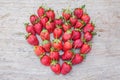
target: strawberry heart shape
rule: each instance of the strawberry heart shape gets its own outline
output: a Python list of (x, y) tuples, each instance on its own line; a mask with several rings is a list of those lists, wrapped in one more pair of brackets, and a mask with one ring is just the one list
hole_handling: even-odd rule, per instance
[[(83, 10), (85, 6), (84, 4), (81, 8), (75, 8), (72, 12), (68, 9), (64, 9), (62, 13), (62, 16), (58, 18), (55, 18), (55, 15), (54, 10), (50, 9), (46, 10), (45, 8), (41, 7), (37, 10), (37, 15), (32, 15), (30, 16), (30, 20), (31, 24), (25, 23), (27, 33), (26, 38), (27, 42), (31, 45), (34, 46), (34, 51), (36, 55), (40, 58), (40, 62), (44, 65), (46, 66), (50, 66), (51, 70), (55, 73), (58, 74), (62, 73), (64, 75), (70, 72), (72, 68), (72, 65), (75, 65), (81, 63), (85, 57), (87, 53), (91, 50), (91, 46), (90, 41), (92, 40), (93, 36), (94, 33), (95, 35), (94, 28), (94, 24), (90, 22), (90, 16), (86, 13)], [(42, 41), (42, 44), (39, 44), (39, 41), (36, 35), (39, 35), (39, 39), (40, 37)], [(51, 38), (50, 34), (51, 34), (53, 33), (54, 40), (52, 42)], [(63, 61), (63, 62), (60, 66), (59, 60), (62, 59)], [(59, 54), (61, 53), (58, 51), (62, 51), (63, 54)], [(77, 49), (79, 52), (74, 51)]]

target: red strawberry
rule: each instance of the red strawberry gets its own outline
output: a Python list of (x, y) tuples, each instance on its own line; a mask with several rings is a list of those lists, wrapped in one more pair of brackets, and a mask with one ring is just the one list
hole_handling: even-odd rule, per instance
[(70, 29), (71, 27), (71, 25), (70, 24), (66, 22), (66, 23), (62, 25), (63, 30), (66, 31)]
[(83, 57), (79, 54), (75, 54), (74, 58), (72, 59), (72, 63), (73, 65), (81, 63), (83, 61)]
[(39, 45), (39, 42), (36, 36), (32, 34), (27, 34), (29, 35), (26, 35), (27, 42), (32, 45), (35, 46)]
[(50, 66), (51, 60), (51, 59), (48, 55), (44, 55), (46, 56), (43, 56), (40, 60), (42, 64), (46, 66)]
[(56, 60), (59, 61), (59, 52), (55, 51), (51, 51), (50, 54), (50, 56), (52, 60)]
[(49, 32), (45, 29), (43, 29), (40, 34), (41, 39), (44, 40), (50, 40), (50, 36)]
[(45, 10), (41, 5), (37, 11), (38, 16), (41, 18), (45, 13)]
[(85, 24), (89, 23), (90, 19), (89, 15), (87, 14), (83, 14), (82, 18), (81, 16), (82, 21), (86, 22), (85, 23)]
[(43, 47), (41, 46), (35, 46), (34, 49), (35, 54), (40, 57), (44, 56), (45, 55), (45, 51)]
[(33, 26), (35, 30), (35, 31), (39, 36), (41, 32), (43, 27), (42, 28), (42, 24), (38, 23)]
[(40, 20), (40, 21), (43, 26), (44, 27), (45, 27), (47, 22), (48, 22), (48, 18), (45, 16), (46, 17), (42, 17)]
[(58, 25), (62, 25), (63, 23), (61, 16), (60, 18), (56, 19), (55, 18), (55, 22), (54, 20), (56, 27)]
[(72, 33), (72, 40), (74, 40), (74, 41), (81, 38), (81, 32), (80, 31), (76, 29), (77, 30), (73, 30)]
[(65, 51), (73, 49), (72, 48), (72, 41), (69, 41), (69, 40), (65, 42), (63, 46), (63, 50)]
[(46, 40), (44, 40), (43, 43), (43, 45), (42, 45), (45, 50), (45, 51), (50, 52), (51, 45), (50, 41)]
[(64, 42), (71, 39), (72, 35), (72, 32), (69, 30), (68, 30), (62, 35), (62, 39)]
[(86, 24), (82, 21), (79, 21), (79, 20), (75, 23), (77, 24), (73, 27), (76, 28), (81, 28)]
[(61, 70), (60, 64), (58, 63), (56, 63), (58, 62), (53, 60), (50, 66), (51, 70), (56, 74), (60, 74)]
[(55, 26), (54, 22), (52, 22), (48, 21), (46, 24), (45, 28), (47, 29), (49, 33), (53, 32), (55, 27)]
[(80, 40), (82, 39), (78, 39), (73, 42), (73, 46), (76, 50), (76, 48), (81, 48), (83, 44), (84, 43)]
[(86, 54), (91, 50), (91, 46), (88, 44), (84, 43), (81, 48), (80, 51), (81, 54)]
[(71, 50), (67, 50), (67, 52), (66, 50), (62, 56), (62, 60), (68, 60), (73, 59), (71, 58), (75, 55), (74, 54)]
[(70, 10), (66, 9), (64, 9), (62, 13), (62, 15), (65, 20), (69, 20), (70, 16), (71, 18), (71, 14)]
[(72, 70), (71, 63), (70, 62), (66, 63), (68, 62), (64, 62), (62, 65), (61, 69), (61, 73), (64, 75), (65, 75), (71, 71)]
[(30, 21), (33, 25), (37, 23), (39, 20), (38, 16), (34, 15), (31, 15), (30, 17)]
[(27, 32), (32, 34), (35, 35), (36, 34), (33, 26), (31, 25), (28, 24), (30, 23), (25, 23), (26, 29)]
[(83, 14), (83, 8), (86, 6), (84, 5), (80, 8), (76, 8), (74, 11), (74, 14), (79, 20)]
[(86, 32), (84, 35), (85, 42), (86, 41), (90, 41), (92, 38), (93, 37), (91, 33), (90, 32)]
[(55, 14), (53, 10), (50, 9), (46, 11), (46, 15), (50, 20), (54, 20), (55, 18)]
[(73, 27), (76, 23), (77, 21), (77, 18), (73, 15), (74, 16), (70, 17), (70, 22)]
[(55, 39), (56, 38), (60, 38), (60, 37), (62, 34), (62, 29), (60, 27), (62, 26), (57, 26), (59, 27), (55, 28), (53, 34)]
[(54, 43), (52, 44), (54, 49), (57, 51), (62, 50), (63, 45), (62, 47), (62, 41), (58, 39), (56, 39), (52, 42)]
[(88, 23), (83, 29), (84, 34), (86, 32), (93, 32), (94, 28), (94, 24), (92, 23)]

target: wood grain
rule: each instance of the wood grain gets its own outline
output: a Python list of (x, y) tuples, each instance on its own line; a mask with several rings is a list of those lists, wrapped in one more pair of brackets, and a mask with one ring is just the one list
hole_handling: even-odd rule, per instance
[[(68, 0), (17, 0), (0, 0), (0, 80), (119, 80), (120, 76), (120, 25), (120, 0)], [(68, 7), (73, 8), (81, 6), (82, 4), (86, 4), (86, 7), (87, 11), (92, 18), (96, 25), (97, 36), (94, 37), (93, 42), (93, 48), (91, 52), (87, 56), (86, 60), (81, 64), (73, 67), (73, 68), (70, 74), (64, 76), (62, 75), (56, 76), (58, 75), (53, 74), (51, 70), (47, 67), (45, 67), (40, 63), (38, 58), (35, 56), (31, 46), (26, 42), (24, 38), (25, 30), (23, 23), (28, 22), (29, 18), (30, 15), (34, 13), (41, 4), (45, 4), (49, 7), (53, 8), (56, 12), (57, 11), (61, 12), (61, 9), (64, 8)]]

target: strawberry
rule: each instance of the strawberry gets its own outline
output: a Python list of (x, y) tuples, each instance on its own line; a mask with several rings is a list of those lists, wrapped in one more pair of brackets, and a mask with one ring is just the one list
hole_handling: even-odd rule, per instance
[(83, 14), (81, 18), (83, 22), (84, 20), (85, 24), (88, 24), (90, 20), (90, 18), (88, 14)]
[(64, 9), (62, 13), (62, 15), (65, 20), (69, 20), (70, 16), (71, 18), (71, 13), (69, 9)]
[(86, 24), (82, 21), (79, 20), (75, 23), (77, 24), (73, 27), (76, 28), (80, 28), (80, 29)]
[(69, 23), (65, 22), (66, 23), (62, 25), (63, 30), (66, 31), (70, 29), (71, 27), (71, 25)]
[(81, 48), (80, 51), (81, 54), (86, 54), (91, 50), (91, 46), (89, 44), (85, 43), (84, 43)]
[(78, 30), (76, 29), (72, 31), (72, 40), (74, 40), (74, 41), (81, 38), (81, 32)]
[(73, 59), (71, 58), (75, 55), (74, 54), (71, 50), (67, 50), (67, 52), (66, 50), (62, 56), (62, 60), (68, 60)]
[(65, 42), (63, 46), (63, 50), (65, 51), (73, 49), (72, 48), (72, 41), (69, 40)]
[(46, 66), (50, 66), (51, 60), (51, 59), (48, 55), (44, 55), (40, 60), (42, 64)]
[(30, 17), (30, 21), (33, 25), (37, 23), (39, 20), (38, 16), (34, 15), (31, 15)]
[(46, 40), (44, 40), (42, 45), (45, 50), (45, 51), (50, 52), (51, 45), (50, 41)]
[(34, 49), (35, 54), (41, 58), (41, 57), (45, 55), (45, 51), (43, 47), (41, 46), (35, 46)]
[(78, 39), (73, 42), (73, 46), (76, 50), (76, 48), (81, 48), (83, 44), (84, 43), (80, 40), (82, 39)]
[(55, 51), (51, 51), (50, 54), (50, 56), (52, 60), (56, 60), (59, 61), (59, 52)]
[(82, 17), (83, 13), (83, 8), (86, 6), (84, 5), (80, 8), (76, 8), (74, 11), (74, 15), (79, 19)]
[(75, 25), (77, 21), (77, 18), (73, 15), (74, 16), (70, 17), (70, 22), (72, 26), (76, 26)]
[(48, 21), (46, 24), (45, 28), (47, 29), (49, 33), (53, 32), (55, 27), (55, 26), (54, 22), (52, 22)]
[(94, 28), (94, 24), (92, 23), (88, 23), (83, 29), (84, 34), (86, 32), (93, 32)]
[(45, 11), (45, 10), (41, 5), (37, 11), (38, 16), (41, 18), (43, 15), (44, 17)]
[(43, 29), (40, 34), (41, 39), (44, 40), (50, 40), (50, 36), (49, 32), (45, 29)]
[(36, 36), (30, 33), (27, 35), (26, 36), (27, 42), (31, 45), (35, 46), (39, 45), (39, 42)]
[(44, 27), (45, 27), (47, 22), (48, 22), (48, 18), (46, 16), (42, 16), (44, 17), (41, 17), (40, 22), (43, 26)]
[(79, 54), (75, 54), (74, 58), (72, 59), (72, 63), (73, 65), (81, 63), (83, 61), (83, 57)]
[(72, 69), (71, 63), (69, 62), (64, 62), (62, 65), (61, 69), (61, 73), (64, 75), (65, 75), (71, 71)]
[(28, 24), (30, 23), (25, 23), (26, 29), (27, 32), (32, 34), (35, 35), (36, 34), (33, 26), (31, 25)]
[(41, 32), (43, 27), (42, 28), (42, 24), (38, 23), (33, 26), (35, 30), (35, 31), (39, 36)]
[(55, 19), (55, 22), (54, 20), (56, 27), (58, 25), (62, 25), (63, 23), (61, 16), (60, 18)]
[(53, 10), (50, 9), (46, 11), (46, 15), (49, 19), (50, 20), (54, 20), (55, 18), (55, 14)]
[(62, 36), (62, 31), (61, 26), (57, 26), (57, 28), (55, 28), (53, 32), (54, 38), (60, 38), (61, 34)]
[(63, 46), (62, 45), (62, 41), (58, 39), (54, 39), (53, 44), (52, 44), (54, 49), (57, 51), (62, 50)]
[(84, 35), (85, 42), (86, 40), (87, 42), (91, 40), (93, 36), (92, 35), (90, 32), (86, 32)]
[(61, 68), (59, 63), (56, 62), (58, 61), (53, 60), (50, 66), (51, 69), (54, 73), (59, 75), (61, 71)]
[(72, 38), (72, 34), (71, 30), (67, 30), (62, 36), (62, 39), (64, 42), (71, 39)]

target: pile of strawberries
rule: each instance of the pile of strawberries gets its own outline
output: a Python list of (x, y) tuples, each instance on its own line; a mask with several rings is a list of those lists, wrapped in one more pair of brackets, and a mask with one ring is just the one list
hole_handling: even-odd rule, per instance
[[(42, 7), (39, 7), (38, 11), (37, 9), (37, 15), (32, 15), (30, 16), (30, 20), (31, 24), (25, 23), (27, 33), (26, 38), (27, 42), (31, 45), (34, 46), (34, 51), (36, 55), (40, 58), (40, 62), (44, 65), (46, 66), (50, 66), (50, 69), (56, 74), (60, 74), (60, 73), (64, 75), (70, 72), (72, 68), (72, 65), (74, 65), (78, 64), (82, 62), (86, 55), (91, 49), (90, 41), (92, 40), (94, 32), (94, 25), (91, 21), (90, 23), (90, 16), (86, 13), (84, 11), (85, 4), (80, 8), (75, 8), (72, 12), (68, 9), (64, 9), (62, 13), (62, 16), (58, 18), (55, 17), (55, 13), (54, 10), (50, 9), (46, 9)], [(39, 40), (38, 40), (37, 36), (38, 34), (42, 41), (42, 44), (39, 44)], [(54, 40), (51, 40), (50, 35), (52, 32), (53, 34)], [(60, 63), (60, 59), (63, 60), (61, 65)], [(76, 49), (80, 51), (76, 53)], [(64, 52), (62, 53), (64, 54), (60, 54), (60, 51)]]

